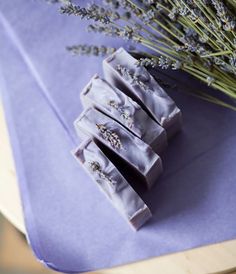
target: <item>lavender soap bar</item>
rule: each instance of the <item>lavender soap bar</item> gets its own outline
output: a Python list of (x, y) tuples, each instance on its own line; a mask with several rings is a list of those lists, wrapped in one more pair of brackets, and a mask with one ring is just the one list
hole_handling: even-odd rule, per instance
[(117, 122), (94, 108), (89, 108), (83, 112), (75, 122), (75, 127), (78, 134), (80, 136), (83, 138), (90, 137), (95, 139), (102, 143), (112, 151), (112, 155), (110, 159), (114, 159), (113, 155), (117, 156), (122, 159), (125, 163), (135, 171), (134, 174), (139, 174), (139, 178), (140, 182), (144, 181), (149, 189), (154, 184), (162, 171), (162, 162), (159, 156), (146, 144), (141, 140), (135, 136), (129, 131), (122, 126)]
[(100, 189), (106, 196), (112, 204), (117, 210), (128, 222), (136, 231), (145, 223), (150, 219), (152, 215), (148, 207), (120, 173), (117, 169), (112, 163), (97, 146), (90, 138), (81, 144), (79, 148), (75, 152), (75, 156), (77, 160), (81, 163), (83, 167)]
[(174, 101), (170, 98), (159, 84), (155, 80), (147, 70), (143, 67), (136, 67), (137, 60), (122, 48), (121, 48), (103, 61), (103, 66), (105, 77), (107, 80), (118, 88), (126, 92), (126, 94), (139, 103), (160, 125), (166, 129), (168, 138), (174, 135), (182, 127), (182, 117), (180, 109), (176, 105)]
[(128, 129), (134, 134), (141, 139), (146, 143), (151, 146), (156, 153), (159, 154), (166, 148), (167, 144), (167, 138), (165, 130), (160, 126), (151, 118), (147, 114), (138, 104), (129, 97), (116, 88), (111, 86), (108, 82), (102, 79), (97, 75), (95, 75), (86, 86), (83, 90), (80, 96), (84, 108), (90, 107), (94, 107), (105, 113), (114, 119), (119, 122)]

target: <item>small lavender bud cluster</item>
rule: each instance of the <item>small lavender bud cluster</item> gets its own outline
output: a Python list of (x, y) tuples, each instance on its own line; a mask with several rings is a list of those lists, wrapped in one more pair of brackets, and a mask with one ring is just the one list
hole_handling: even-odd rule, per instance
[(144, 24), (148, 24), (152, 23), (156, 16), (156, 11), (155, 13), (154, 9), (149, 9), (147, 12), (142, 14), (142, 19), (144, 23)]
[(138, 17), (142, 16), (142, 10), (135, 5), (136, 4), (131, 3), (131, 1), (127, 0), (120, 0), (122, 1), (118, 1), (120, 2), (120, 6), (126, 10), (130, 12), (136, 16)]
[(120, 19), (120, 14), (116, 11), (111, 10), (113, 9), (105, 9), (104, 7), (94, 4), (89, 4), (88, 7), (88, 9), (92, 11), (97, 14), (98, 14), (102, 17), (107, 18), (109, 18), (110, 21), (116, 21)]
[(231, 56), (229, 60), (229, 61), (232, 67), (233, 66), (236, 70), (236, 56)]
[(136, 63), (137, 67), (150, 67), (155, 68), (158, 64), (158, 60), (155, 58), (156, 59), (152, 58), (140, 58)]
[(73, 15), (81, 17), (81, 19), (87, 18), (85, 19), (89, 20), (92, 19), (92, 20), (100, 22), (104, 24), (108, 24), (111, 22), (109, 17), (105, 14), (101, 13), (101, 12), (97, 7), (96, 5), (92, 5), (87, 8), (82, 8), (73, 4), (69, 3), (69, 4), (62, 7), (61, 8), (60, 10), (62, 14)]
[(162, 56), (159, 57), (159, 61), (158, 63), (159, 67), (161, 67), (163, 69), (168, 69), (171, 65), (172, 63), (170, 59), (166, 57)]
[(133, 119), (131, 118), (129, 113), (121, 107), (113, 100), (112, 100), (108, 102), (108, 105), (112, 107), (117, 110), (120, 114), (120, 115), (123, 119), (127, 121), (129, 129), (130, 128), (132, 128), (133, 124)]
[(83, 44), (85, 45), (80, 45), (68, 46), (67, 49), (69, 51), (73, 54), (75, 55), (79, 55), (96, 56), (104, 56), (109, 55), (115, 52), (116, 50), (115, 48), (111, 47), (101, 46), (89, 45)]
[(134, 38), (134, 36), (135, 30), (131, 27), (127, 25), (122, 29), (121, 30), (120, 35), (123, 39), (128, 40), (130, 40)]
[(182, 68), (182, 62), (178, 60), (173, 61), (169, 58), (162, 56), (154, 58), (141, 58), (137, 61), (136, 65), (139, 67), (143, 67), (142, 66), (146, 67), (150, 67), (154, 68), (158, 66), (162, 68), (163, 69), (167, 69), (172, 68), (173, 70), (177, 70), (181, 68)]
[(121, 29), (115, 26), (111, 25), (105, 26), (97, 24), (92, 24), (88, 26), (87, 29), (88, 32), (101, 33), (107, 36), (116, 37), (120, 37), (121, 35)]
[(222, 58), (218, 57), (213, 57), (212, 60), (213, 63), (220, 67), (220, 69), (226, 72), (229, 72), (235, 75), (236, 75), (236, 69), (234, 65), (234, 58), (232, 55), (229, 59), (229, 64), (225, 62)]
[(163, 69), (167, 69), (172, 68), (173, 70), (177, 70), (181, 68), (183, 64), (182, 63), (182, 62), (178, 60), (174, 60), (174, 61), (167, 57), (161, 56), (158, 59), (158, 66), (162, 68)]
[(208, 87), (209, 85), (210, 87), (215, 80), (213, 77), (209, 76), (208, 76), (206, 80), (207, 80)]
[(114, 132), (106, 128), (106, 126), (102, 124), (96, 124), (97, 129), (99, 130), (102, 135), (102, 137), (110, 143), (112, 147), (120, 149), (122, 148), (122, 144), (120, 139), (118, 135)]
[(106, 180), (113, 185), (115, 185), (115, 182), (106, 174), (102, 171), (101, 166), (99, 163), (100, 162), (94, 161), (90, 162), (89, 163), (89, 164), (91, 171), (98, 174), (98, 175), (101, 179)]
[(137, 85), (142, 89), (145, 91), (152, 92), (153, 92), (149, 87), (149, 86), (145, 84), (143, 80), (141, 79), (141, 75), (138, 75), (133, 72), (129, 69), (123, 66), (119, 65), (117, 65), (116, 69), (120, 74), (123, 78), (131, 82), (132, 85)]
[(216, 10), (219, 20), (221, 20), (222, 21), (224, 30), (229, 31), (235, 30), (236, 22), (234, 18), (233, 20), (227, 8), (223, 2), (218, 0), (212, 0), (212, 3)]
[(135, 42), (139, 42), (139, 39), (140, 38), (136, 37), (137, 29), (136, 31), (136, 26), (132, 27), (131, 27), (127, 25), (123, 27), (118, 27), (113, 25), (103, 26), (105, 25), (93, 24), (92, 26), (92, 24), (88, 26), (87, 30), (90, 32), (101, 33), (107, 36), (116, 37), (120, 37), (125, 40), (131, 40)]

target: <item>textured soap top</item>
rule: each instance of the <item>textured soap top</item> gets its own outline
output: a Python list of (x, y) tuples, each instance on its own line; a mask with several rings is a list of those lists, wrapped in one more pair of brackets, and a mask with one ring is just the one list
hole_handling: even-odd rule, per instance
[(103, 65), (104, 69), (104, 73), (107, 79), (113, 84), (117, 84), (117, 80), (115, 78), (119, 78), (132, 92), (143, 104), (151, 114), (156, 121), (165, 128), (168, 127), (168, 123), (171, 123), (172, 118), (177, 114), (181, 112), (172, 99), (171, 99), (163, 89), (155, 80), (147, 70), (143, 67), (136, 66), (137, 60), (122, 48), (120, 49), (103, 61)]
[[(81, 100), (84, 107), (94, 106), (107, 114), (111, 117), (115, 119), (123, 125), (138, 137), (142, 139), (146, 143), (150, 144), (156, 140), (161, 134), (165, 135), (165, 130), (160, 126), (152, 119), (147, 114), (138, 104), (124, 93), (118, 89), (110, 85), (106, 80), (102, 79), (97, 75), (95, 75), (81, 93)], [(162, 136), (161, 142), (163, 143), (163, 147), (166, 147), (165, 136)]]
[(143, 224), (152, 216), (150, 211), (143, 201), (117, 169), (92, 140), (88, 139), (89, 140), (84, 141), (75, 152), (75, 156), (89, 175), (97, 184), (101, 191), (106, 194), (107, 197), (113, 205), (128, 222), (136, 229), (137, 229)]

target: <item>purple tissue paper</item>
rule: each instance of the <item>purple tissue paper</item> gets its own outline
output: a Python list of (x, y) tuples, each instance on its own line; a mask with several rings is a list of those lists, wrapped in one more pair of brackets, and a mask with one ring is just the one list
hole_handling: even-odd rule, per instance
[[(79, 43), (103, 44), (107, 42), (117, 46), (126, 46), (122, 42), (92, 34), (87, 34), (84, 30), (85, 24), (77, 18), (61, 16), (58, 12), (58, 6), (48, 5), (41, 1), (10, 0), (0, 2), (0, 90), (7, 120), (16, 166), (23, 207), (28, 240), (37, 258), (49, 267), (64, 272), (80, 272), (111, 267), (173, 252), (231, 239), (236, 237), (236, 183), (235, 163), (236, 159), (236, 116), (234, 112), (176, 91), (168, 91), (183, 112), (184, 122), (184, 129), (170, 141), (169, 146), (163, 155), (164, 173), (152, 190), (141, 195), (153, 213), (153, 218), (136, 233), (131, 230), (94, 185), (92, 181), (78, 165), (69, 151), (79, 144), (72, 123), (82, 110), (78, 94), (96, 71), (101, 75), (102, 71), (102, 59), (84, 57), (80, 58), (73, 57), (64, 49), (68, 45)], [(183, 74), (181, 89), (192, 88), (201, 89), (206, 87)]]

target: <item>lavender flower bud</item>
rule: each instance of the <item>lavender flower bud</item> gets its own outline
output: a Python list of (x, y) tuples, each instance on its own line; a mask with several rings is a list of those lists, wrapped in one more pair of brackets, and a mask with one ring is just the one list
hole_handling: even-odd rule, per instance
[(213, 77), (209, 76), (208, 76), (206, 80), (207, 80), (208, 87), (209, 85), (210, 87), (215, 80)]
[(153, 68), (155, 68), (158, 64), (158, 63), (157, 59), (151, 58), (140, 58), (136, 63), (137, 67), (142, 67), (142, 66), (146, 67), (150, 67), (149, 66)]
[(103, 10), (98, 9), (96, 5), (93, 5), (87, 8), (82, 8), (73, 4), (70, 4), (63, 6), (60, 10), (62, 14), (73, 15), (81, 17), (82, 19), (85, 18), (88, 20), (92, 19), (92, 20), (101, 22), (101, 23), (105, 24), (109, 24), (110, 22), (110, 20), (108, 16), (101, 11)]
[(84, 44), (86, 45), (78, 45), (67, 47), (67, 50), (71, 52), (74, 55), (85, 55), (90, 56), (94, 55), (95, 56), (104, 56), (109, 55), (115, 52), (116, 49), (111, 47), (101, 46), (100, 47), (93, 45), (88, 45)]
[(169, 58), (162, 56), (159, 57), (159, 61), (158, 65), (163, 69), (167, 69), (171, 66), (171, 62)]

